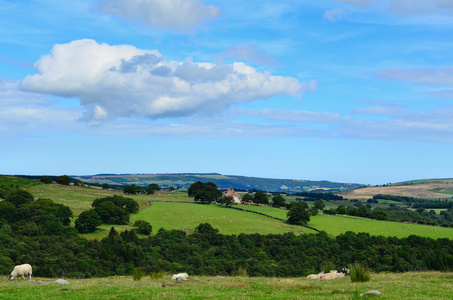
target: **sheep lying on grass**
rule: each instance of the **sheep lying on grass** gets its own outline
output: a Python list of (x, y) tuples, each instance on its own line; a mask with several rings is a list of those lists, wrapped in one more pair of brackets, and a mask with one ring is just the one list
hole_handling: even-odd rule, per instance
[(318, 281), (323, 280), (330, 280), (338, 278), (341, 278), (345, 276), (345, 274), (341, 272), (339, 273), (335, 270), (331, 270), (331, 272), (326, 274), (320, 274), (317, 279)]
[(175, 281), (178, 282), (182, 280), (188, 280), (189, 275), (186, 273), (177, 273), (179, 274), (174, 274), (171, 279), (173, 280), (177, 280)]
[(21, 276), (25, 279), (24, 275), (25, 276), (29, 276), (29, 280), (31, 280), (32, 270), (32, 268), (30, 264), (24, 264), (16, 266), (15, 266), (8, 279), (11, 280), (12, 280), (16, 277)]

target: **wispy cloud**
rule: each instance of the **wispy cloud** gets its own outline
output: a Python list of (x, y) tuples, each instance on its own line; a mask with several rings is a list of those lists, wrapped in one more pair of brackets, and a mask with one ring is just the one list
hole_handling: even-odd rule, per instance
[(329, 10), (324, 13), (324, 18), (330, 21), (337, 21), (341, 20), (346, 17), (352, 14), (348, 11), (344, 9), (338, 8), (335, 9)]
[(146, 26), (151, 26), (169, 30), (177, 30), (183, 32), (192, 32), (195, 28), (200, 26), (205, 21), (215, 18), (221, 14), (221, 10), (217, 7), (211, 5), (205, 6), (201, 0), (130, 0), (126, 1), (122, 0), (97, 0), (99, 11), (104, 14), (117, 15), (128, 21), (138, 22)]
[(233, 58), (252, 62), (267, 65), (275, 65), (276, 63), (274, 55), (265, 54), (264, 51), (255, 44), (251, 44), (234, 46), (228, 46), (223, 53), (217, 56), (217, 59), (222, 60), (226, 58)]
[(410, 82), (416, 84), (420, 84), (434, 86), (446, 86), (450, 87), (453, 86), (453, 68), (449, 67), (450, 68), (410, 68), (406, 69), (400, 68), (393, 68), (380, 70), (376, 72), (377, 76), (384, 79), (391, 80), (398, 80)]

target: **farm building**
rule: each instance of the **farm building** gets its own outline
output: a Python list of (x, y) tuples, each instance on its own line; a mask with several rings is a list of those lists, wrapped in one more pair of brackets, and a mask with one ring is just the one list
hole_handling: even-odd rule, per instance
[(234, 191), (234, 190), (231, 186), (223, 193), (222, 198), (230, 196), (233, 197), (233, 203), (236, 204), (240, 204), (241, 202), (242, 195)]

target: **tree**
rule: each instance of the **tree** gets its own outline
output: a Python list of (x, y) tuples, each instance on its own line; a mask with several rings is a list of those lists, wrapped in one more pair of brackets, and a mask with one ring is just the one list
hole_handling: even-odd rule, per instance
[(347, 206), (341, 205), (337, 207), (336, 212), (338, 214), (347, 215), (348, 213), (348, 211), (346, 207)]
[(156, 184), (149, 184), (145, 191), (147, 195), (152, 194), (156, 193), (155, 192), (160, 190), (160, 187)]
[(196, 193), (203, 188), (204, 184), (200, 181), (198, 181), (196, 182), (191, 184), (189, 188), (188, 189), (188, 196), (191, 197), (195, 197)]
[(233, 203), (234, 199), (232, 196), (225, 196), (227, 197), (223, 197), (220, 199), (220, 203), (225, 205), (227, 207)]
[(102, 189), (109, 189), (109, 184), (105, 183), (102, 184)]
[(56, 180), (56, 183), (63, 185), (70, 185), (71, 180), (70, 179), (67, 175), (60, 175), (62, 176), (58, 176)]
[(284, 197), (280, 195), (277, 195), (272, 198), (272, 206), (275, 207), (281, 207), (285, 206), (286, 202), (285, 198)]
[(26, 191), (22, 190), (16, 190), (9, 193), (5, 200), (11, 203), (17, 207), (21, 205), (26, 204), (33, 202), (34, 198), (33, 195)]
[(325, 208), (325, 204), (324, 204), (323, 200), (319, 199), (320, 200), (315, 200), (314, 203), (315, 208), (319, 210), (323, 210)]
[(40, 181), (44, 183), (45, 184), (52, 184), (52, 182), (53, 182), (51, 177), (47, 176), (43, 176)]
[(79, 215), (78, 219), (76, 219), (75, 223), (75, 227), (79, 233), (90, 233), (95, 231), (98, 226), (102, 224), (101, 218), (98, 214), (94, 209), (89, 209), (91, 210), (84, 211)]
[(128, 185), (124, 188), (123, 192), (126, 194), (135, 195), (141, 192), (142, 192), (142, 187), (138, 186), (137, 186), (134, 184), (130, 185)]
[(137, 232), (142, 233), (140, 234), (150, 235), (152, 231), (152, 227), (149, 222), (142, 220), (138, 220), (134, 222), (134, 227), (137, 227)]
[(305, 202), (294, 202), (291, 206), (287, 214), (289, 224), (297, 225), (301, 225), (306, 224), (310, 221), (310, 212), (307, 210), (308, 206)]
[(248, 203), (252, 202), (253, 198), (253, 196), (251, 194), (247, 193), (248, 194), (244, 194), (241, 199), (241, 202), (244, 203)]
[(99, 216), (100, 216), (103, 223), (123, 225), (128, 223), (129, 221), (129, 213), (123, 209), (117, 206), (111, 201), (107, 201), (100, 204), (95, 209)]
[(389, 214), (385, 211), (381, 210), (379, 210), (374, 213), (374, 217), (378, 220), (389, 220), (390, 218)]
[(9, 223), (10, 223), (14, 222), (15, 218), (15, 214), (17, 209), (15, 205), (7, 201), (1, 201), (0, 204), (0, 219), (4, 219)]
[(204, 204), (208, 204), (214, 201), (218, 198), (222, 196), (222, 192), (215, 187), (214, 187), (210, 185), (204, 185), (204, 187), (196, 192), (194, 199), (195, 201), (199, 201)]
[(253, 203), (257, 204), (263, 204), (268, 205), (269, 203), (269, 198), (267, 193), (260, 191), (256, 191), (253, 198)]

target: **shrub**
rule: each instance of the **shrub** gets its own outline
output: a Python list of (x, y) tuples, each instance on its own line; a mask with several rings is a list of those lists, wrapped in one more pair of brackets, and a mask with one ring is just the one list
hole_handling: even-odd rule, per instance
[(165, 272), (164, 271), (160, 271), (158, 272), (151, 272), (150, 275), (151, 279), (157, 280), (155, 279), (161, 279), (165, 276)]
[(336, 270), (334, 269), (336, 268), (334, 263), (329, 261), (325, 262), (321, 265), (321, 272), (328, 273), (332, 270)]
[(240, 267), (237, 271), (237, 276), (240, 277), (248, 277), (247, 268), (244, 268)]
[(349, 265), (351, 282), (366, 282), (370, 281), (371, 277), (370, 272), (365, 266), (357, 262), (356, 262), (350, 266)]
[(133, 279), (134, 281), (138, 281), (141, 280), (144, 275), (144, 273), (140, 267), (135, 267), (133, 270)]
[(142, 220), (138, 220), (134, 222), (134, 227), (137, 227), (137, 232), (138, 232), (145, 235), (150, 235), (152, 231), (152, 227), (149, 222)]

